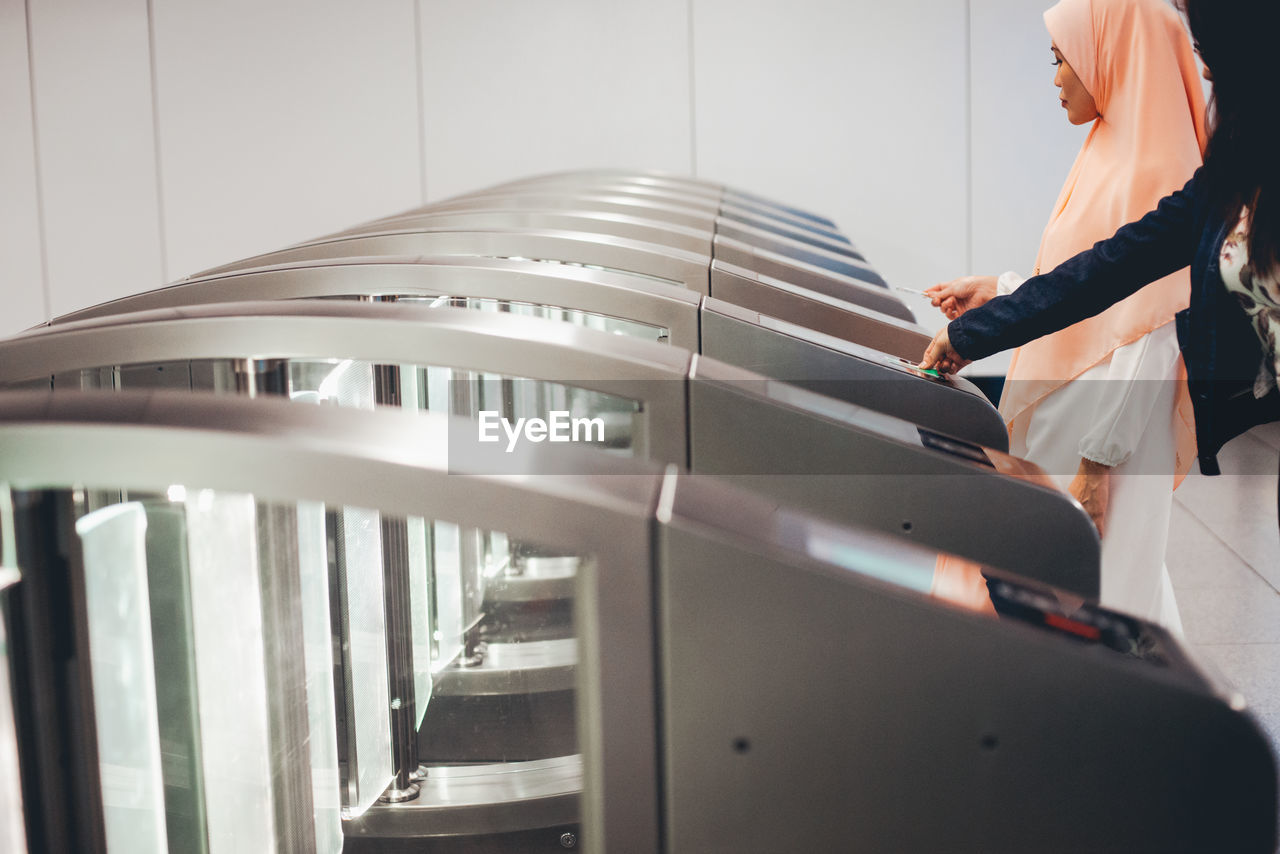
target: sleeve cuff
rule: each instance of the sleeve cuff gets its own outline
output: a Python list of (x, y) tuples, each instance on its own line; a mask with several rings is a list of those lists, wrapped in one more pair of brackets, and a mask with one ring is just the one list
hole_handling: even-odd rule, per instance
[(997, 277), (997, 295), (1008, 295), (1012, 293), (1027, 280), (1015, 271), (1007, 271)]
[(1098, 464), (1112, 468), (1119, 466), (1131, 456), (1131, 451), (1112, 446), (1099, 449), (1093, 448), (1086, 448), (1083, 442), (1078, 449), (1079, 456)]

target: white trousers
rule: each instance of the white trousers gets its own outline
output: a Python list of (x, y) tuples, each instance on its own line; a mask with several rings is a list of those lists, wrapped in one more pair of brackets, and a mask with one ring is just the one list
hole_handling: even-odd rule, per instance
[[(1161, 624), (1179, 635), (1183, 631), (1167, 567), (1164, 561), (1172, 502), (1175, 446), (1173, 427), (1176, 384), (1166, 381), (1128, 460), (1112, 469), (1101, 561), (1101, 604)], [(1054, 391), (1017, 419), (1011, 437), (1011, 453), (1037, 463), (1066, 491), (1080, 464), (1080, 439), (1095, 428), (1098, 388), (1089, 389), (1088, 382), (1107, 382), (1109, 365), (1105, 362), (1086, 371), (1080, 378)]]

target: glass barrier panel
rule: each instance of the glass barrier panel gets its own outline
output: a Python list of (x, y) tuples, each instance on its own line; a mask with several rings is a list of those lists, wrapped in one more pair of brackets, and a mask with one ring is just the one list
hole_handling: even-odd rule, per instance
[[(208, 852), (313, 850), (322, 854), (340, 854), (343, 846), (335, 722), (327, 536), (323, 505), (259, 505), (252, 496), (171, 486), (166, 497), (112, 504), (89, 512), (76, 523), (82, 543), (103, 780), (102, 795), (110, 850)], [(132, 743), (152, 736), (139, 717), (156, 719), (154, 785), (163, 782), (158, 841), (138, 830), (138, 808), (129, 810), (134, 824), (115, 832), (111, 813), (118, 809), (124, 781), (140, 792), (136, 771), (130, 777), (119, 754)], [(117, 670), (126, 661), (132, 684), (101, 669), (98, 650), (108, 646)], [(106, 729), (103, 715), (116, 719), (127, 713), (128, 722)], [(122, 655), (120, 638), (133, 638), (130, 657)], [(154, 678), (153, 688), (138, 687), (139, 673)], [(109, 500), (112, 491), (96, 491), (96, 503)], [(141, 587), (125, 589), (122, 577)]]
[(437, 521), (432, 524), (433, 540), (433, 571), (435, 611), (434, 616), (434, 670), (439, 670), (455, 661), (461, 653), (464, 642), (464, 590), (461, 541), (462, 529), (457, 525)]
[[(427, 521), (419, 517), (409, 517), (406, 522), (412, 640), (412, 651), (416, 708), (415, 727), (420, 727), (428, 705), (431, 691), (433, 607), (430, 603), (431, 595), (429, 537)], [(422, 410), (422, 384), (425, 380), (421, 372), (413, 370), (398, 370), (401, 407), (407, 411)]]
[(289, 364), (290, 394), (291, 399), (307, 402), (328, 403), (352, 408), (373, 409), (376, 401), (373, 366), (369, 362), (346, 359), (334, 359), (318, 361), (291, 360)]
[[(187, 512), (183, 503), (165, 497), (141, 501), (146, 513), (146, 562), (151, 614), (159, 735), (163, 761), (167, 829), (170, 850), (201, 854), (208, 851), (200, 738), (198, 682), (195, 659), (191, 570), (187, 546)], [(118, 490), (112, 497), (104, 493), (89, 496), (88, 507), (122, 499)], [(175, 490), (175, 497), (185, 497), (185, 490)], [(102, 513), (112, 509), (108, 506), (93, 512)]]
[[(416, 727), (437, 740), (457, 720), (456, 699), (478, 690), (484, 696), (507, 696), (524, 684), (525, 662), (545, 679), (523, 699), (559, 722), (554, 738), (532, 735), (513, 748), (507, 735), (465, 747), (423, 750), (423, 757), (444, 762), (493, 762), (514, 757), (537, 759), (574, 754), (571, 676), (576, 654), (571, 627), (572, 585), (580, 558), (443, 520), (403, 519), (408, 576), (402, 589), (409, 602), (408, 638), (388, 639), (384, 520), (377, 511), (304, 505), (288, 509), (296, 525), (294, 567), (303, 598), (295, 640), (306, 667), (297, 729), (313, 733), (311, 746), (290, 760), (310, 768), (306, 808), (317, 851), (341, 849), (341, 821), (359, 819), (395, 779), (398, 737), (393, 743), (389, 656), (391, 640), (409, 650)], [(247, 845), (266, 851), (290, 846), (299, 829), (275, 826), (294, 792), (282, 783), (272, 725), (279, 729), (281, 699), (267, 685), (282, 665), (262, 620), (270, 560), (255, 529), (266, 523), (252, 497), (202, 492), (144, 503), (150, 541), (145, 566), (151, 574), (151, 621), (171, 638), (154, 652), (164, 808), (170, 850), (219, 853)], [(598, 433), (617, 453), (633, 453), (644, 423), (638, 401), (557, 383), (433, 366), (382, 366), (359, 360), (219, 359), (79, 371), (75, 382), (110, 388), (186, 382), (212, 391), (288, 395), (292, 400), (367, 409), (386, 403), (474, 418), (489, 406), (507, 418), (551, 418), (556, 411), (602, 422)], [(235, 569), (219, 582), (240, 591), (240, 600), (212, 585), (224, 565)], [(125, 496), (105, 490), (92, 507), (118, 502)], [(235, 636), (224, 651), (216, 640), (218, 626)], [(222, 690), (237, 701), (229, 705), (213, 700)], [(443, 678), (447, 700), (436, 696)], [(256, 612), (258, 622), (236, 623)]]
[(322, 503), (300, 502), (297, 508), (299, 584), (303, 609), (303, 628), (306, 653), (306, 693), (310, 734), (312, 785), (315, 815), (316, 851), (328, 854), (340, 854), (343, 844), (341, 821), (342, 804), (335, 704), (333, 646), (325, 508)]
[(430, 573), (431, 567), (429, 527), (427, 521), (420, 517), (409, 517), (406, 521), (410, 575), (410, 598), (412, 613), (412, 638), (415, 697), (417, 702), (415, 726), (420, 728), (429, 703), (432, 687), (432, 653), (433, 645), (431, 591)]
[(99, 759), (100, 786), (107, 850), (114, 852), (164, 852), (168, 850), (161, 757), (147, 579), (146, 541), (147, 517), (141, 504), (131, 503), (104, 508), (82, 517), (75, 523), (82, 547), (92, 680), (99, 698), (94, 707)]
[[(410, 588), (421, 607), (409, 626), (417, 652), (428, 657), (431, 609), (453, 605), (449, 638), (437, 629), (436, 671), (415, 686), (431, 705), (418, 730), (423, 835), (466, 825), (465, 835), (521, 832), (575, 821), (581, 778), (575, 719), (576, 650), (571, 578), (582, 558), (511, 539), (504, 533), (435, 519), (393, 517), (360, 508), (262, 503), (250, 495), (172, 486), (166, 495), (145, 498), (103, 488), (94, 493), (105, 505), (83, 513), (76, 528), (82, 544), (107, 835), (111, 851), (258, 852), (313, 851), (340, 854), (348, 822), (377, 823), (380, 796), (394, 777), (389, 708), (382, 531), (403, 523), (415, 562), (425, 567)], [(502, 577), (504, 586), (466, 623), (464, 560)], [(6, 683), (0, 679), (0, 795), (15, 772), (5, 753)], [(295, 705), (300, 724), (282, 730), (278, 711), (283, 700)], [(297, 599), (297, 628), (281, 618), (281, 598)], [(557, 564), (562, 573), (527, 571), (540, 560)], [(0, 811), (16, 812), (16, 782), (13, 795), (0, 798)], [(0, 834), (22, 832), (18, 821), (6, 823)], [(296, 650), (292, 668), (280, 656)], [(297, 584), (279, 583), (291, 573)]]
[(256, 509), (252, 496), (197, 491), (185, 499), (191, 569), (194, 641), (199, 698), (199, 714), (210, 849), (215, 854), (247, 850), (273, 850), (276, 833), (271, 780), (272, 745), (269, 732), (267, 679), (259, 571)]
[[(432, 575), (433, 601), (434, 608), (432, 614), (433, 671), (437, 671), (457, 659), (464, 645), (465, 613), (463, 596), (464, 586), (461, 547), (462, 533), (458, 526), (444, 522), (433, 522), (430, 527), (431, 554), (433, 559)], [(423, 408), (429, 411), (451, 413), (463, 407), (454, 404), (452, 377), (454, 372), (449, 368), (428, 366), (419, 369), (417, 386)], [(469, 415), (471, 406), (467, 405), (464, 411)]]
[(394, 774), (391, 739), (389, 681), (380, 514), (366, 509), (346, 508), (330, 516), (331, 533), (335, 541), (338, 585), (342, 623), (345, 718), (345, 730), (347, 734), (346, 803), (344, 818), (357, 817), (370, 807), (389, 785)]

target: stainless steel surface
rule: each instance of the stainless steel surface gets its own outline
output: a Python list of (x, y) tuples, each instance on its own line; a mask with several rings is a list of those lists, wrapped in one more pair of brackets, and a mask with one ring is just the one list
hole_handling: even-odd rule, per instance
[[(570, 454), (582, 476), (536, 477), (545, 454), (523, 456), (509, 475), (450, 476), (438, 445), (446, 427), (437, 419), (184, 395), (27, 394), (0, 399), (0, 481), (30, 488), (82, 482), (158, 491), (175, 482), (245, 490), (279, 502), (306, 498), (511, 531), (512, 536), (591, 556), (579, 568), (578, 625), (583, 838), (608, 850), (735, 851), (867, 849), (1025, 851), (1042, 844), (1047, 829), (1079, 850), (1119, 843), (1127, 850), (1244, 850), (1275, 835), (1275, 766), (1264, 739), (1212, 681), (1186, 662), (1175, 639), (1137, 623), (1153, 645), (1136, 658), (1009, 614), (999, 619), (933, 600), (926, 594), (936, 552), (914, 551), (865, 531), (835, 528), (706, 478), (654, 473), (640, 464), (599, 454)], [(490, 785), (469, 786), (457, 802), (476, 805), (460, 832), (509, 820), (520, 828), (550, 820), (555, 810), (536, 793), (501, 813)], [(403, 815), (432, 800), (424, 795), (409, 805), (375, 809), (369, 816)], [(1066, 600), (1038, 587), (1035, 594), (1056, 609)], [(1067, 626), (1099, 611), (1063, 611)], [(572, 798), (571, 782), (550, 798)], [(1012, 810), (1027, 823), (1002, 821)], [(972, 819), (994, 809), (991, 822)]]
[(709, 200), (717, 203), (724, 197), (724, 188), (721, 184), (689, 177), (651, 172), (638, 172), (623, 170), (582, 170), (532, 176), (501, 184), (496, 188), (506, 188), (540, 186), (564, 187), (583, 186), (603, 186), (616, 185), (630, 190), (675, 193)]
[(517, 572), (509, 571), (491, 579), (486, 591), (486, 600), (493, 603), (547, 602), (558, 599), (566, 599), (571, 597), (580, 558), (567, 556), (555, 557), (534, 556), (521, 561)]
[[(1100, 592), (1100, 545), (1095, 527), (1076, 502), (1044, 475), (1019, 476), (1014, 466), (1026, 465), (996, 451), (934, 436), (911, 424), (698, 357), (690, 388), (691, 471), (717, 476), (774, 501), (832, 521), (882, 532), (899, 542), (918, 544), (1020, 575), (1095, 600)], [(869, 384), (891, 387), (902, 381), (871, 379)], [(1001, 519), (1003, 526), (987, 525), (988, 519)], [(731, 430), (734, 424), (751, 425), (747, 430)]]
[(627, 400), (640, 395), (647, 403), (634, 432), (637, 454), (670, 460), (684, 459), (684, 378), (691, 353), (671, 347), (534, 318), (465, 311), (370, 305), (334, 301), (301, 300), (246, 304), (232, 303), (162, 310), (141, 315), (121, 315), (39, 329), (1, 342), (0, 383), (27, 380), (34, 373), (52, 375), (84, 368), (144, 362), (235, 358), (234, 353), (270, 353), (274, 359), (355, 359), (379, 364), (432, 365), (505, 375), (561, 384)]
[(483, 208), (551, 210), (556, 209), (586, 209), (603, 212), (635, 215), (704, 230), (711, 230), (714, 226), (717, 207), (714, 203), (690, 202), (682, 203), (651, 198), (641, 198), (624, 193), (594, 192), (590, 190), (579, 192), (555, 192), (534, 189), (522, 192), (517, 190), (487, 192), (483, 191), (430, 204), (418, 209), (375, 220), (373, 222), (392, 224), (401, 222), (427, 212), (460, 211)]
[(884, 281), (877, 273), (856, 263), (846, 264), (841, 272), (830, 270), (762, 248), (721, 236), (716, 236), (714, 254), (716, 258), (730, 264), (755, 271), (764, 276), (868, 307), (913, 322), (915, 316), (886, 286)]
[[(1008, 435), (1003, 419), (978, 388), (963, 378), (928, 376), (896, 356), (792, 324), (765, 317), (710, 298), (703, 308), (702, 352), (706, 356), (895, 417), (996, 450), (1008, 451)], [(902, 327), (885, 323), (879, 331), (905, 338)]]
[(787, 220), (810, 229), (838, 233), (837, 225), (828, 218), (755, 194), (732, 189), (720, 184), (678, 175), (630, 172), (626, 170), (583, 170), (536, 176), (506, 183), (486, 190), (543, 187), (571, 188), (578, 187), (610, 188), (623, 192), (680, 195), (714, 201), (721, 205), (754, 211), (774, 218)]
[(867, 279), (874, 282), (879, 277), (862, 256), (847, 244), (824, 240), (814, 235), (807, 235), (796, 232), (784, 233), (782, 229), (766, 227), (762, 225), (721, 218), (717, 221), (716, 233), (727, 238), (752, 245), (844, 274), (857, 277), (875, 277)]
[[(894, 581), (873, 537), (835, 535), (829, 550), (812, 522), (793, 525), (778, 507), (716, 496), (723, 485), (682, 479), (669, 502), (671, 523), (662, 526), (660, 571), (664, 829), (663, 850), (671, 852), (878, 851), (911, 852), (966, 851), (1271, 851), (1276, 841), (1276, 767), (1259, 727), (1180, 654), (1181, 643), (1153, 626), (1138, 624), (1150, 646), (1135, 656), (1008, 612), (999, 618), (934, 601), (924, 590)], [(1036, 592), (1055, 621), (1117, 618), (1088, 609), (1075, 612)], [(775, 557), (789, 546), (796, 550), (785, 568)], [(817, 560), (795, 559), (805, 550)]]
[(835, 228), (835, 223), (829, 218), (764, 197), (756, 194), (734, 189), (727, 189), (725, 195), (726, 200), (734, 203), (778, 210), (786, 214), (812, 223), (816, 226), (827, 228)]
[[(474, 646), (436, 685), (442, 701), (462, 682), (505, 696), (513, 686), (550, 699), (576, 695), (583, 756), (485, 769), (429, 768), (415, 803), (375, 808), (352, 830), (363, 838), (500, 833), (547, 827), (573, 845), (579, 817), (599, 851), (943, 850), (1026, 851), (1051, 838), (1073, 849), (1191, 851), (1275, 847), (1276, 770), (1269, 748), (1237, 703), (1182, 655), (1178, 641), (1151, 627), (1080, 604), (1079, 594), (1011, 584), (998, 568), (985, 571), (993, 603), (1001, 589), (1031, 591), (995, 618), (928, 595), (938, 554), (906, 545), (907, 540), (958, 537), (956, 550), (987, 548), (980, 533), (932, 530), (941, 494), (1020, 502), (1007, 515), (1028, 514), (1019, 552), (981, 557), (1015, 572), (1032, 568), (1080, 594), (1091, 593), (1075, 558), (1029, 526), (1059, 529), (1062, 494), (1031, 485), (1036, 473), (994, 452), (931, 436), (915, 427), (696, 357), (687, 389), (694, 465), (759, 487), (766, 496), (577, 449), (528, 448), (485, 475), (484, 460), (445, 456), (443, 420), (189, 396), (7, 395), (0, 397), (0, 481), (63, 503), (78, 484), (159, 491), (178, 483), (254, 493), (272, 501), (317, 500), (393, 514), (455, 520), (461, 532), (504, 531), (502, 543), (477, 537), (470, 545), (501, 574), (507, 543), (537, 542), (543, 555), (575, 554), (573, 626), (579, 637)], [(109, 375), (58, 361), (57, 341), (80, 353), (144, 328), (175, 336), (235, 315), (196, 311), (23, 338), (73, 384), (200, 385), (194, 362), (183, 375), (170, 361), (131, 364)], [(821, 218), (708, 185), (656, 175), (613, 176), (639, 197), (734, 199), (822, 228)], [(307, 849), (301, 801), (285, 791), (306, 776), (295, 766), (276, 793), (289, 849)], [(239, 363), (245, 390), (289, 385), (274, 355), (258, 347)], [(896, 536), (832, 527), (787, 507), (808, 500), (814, 513), (884, 512), (871, 522)], [(570, 561), (525, 565), (529, 577), (565, 582)], [(1122, 654), (1107, 632), (1132, 626), (1143, 641)], [(306, 703), (287, 664), (268, 668), (293, 689), (290, 703)], [(645, 377), (664, 377), (672, 356), (653, 356)], [(542, 326), (558, 346), (590, 339)], [(277, 312), (252, 307), (237, 322), (251, 326)], [(349, 313), (323, 309), (299, 313), (320, 324)], [(269, 525), (264, 542), (288, 542), (287, 524)], [(874, 354), (828, 345), (831, 352), (875, 363)], [(941, 389), (944, 384), (912, 375), (906, 388)], [(287, 614), (267, 614), (267, 622), (288, 632)], [(94, 806), (81, 779), (72, 799)], [(42, 682), (55, 695), (75, 679)], [(784, 324), (759, 324), (776, 335), (791, 332)], [(100, 822), (91, 813), (83, 825), (91, 837)], [(502, 338), (520, 327), (493, 321)], [(67, 739), (77, 757), (93, 750)]]
[(583, 209), (571, 210), (510, 210), (491, 208), (474, 210), (430, 211), (391, 222), (380, 222), (354, 227), (333, 235), (328, 239), (374, 234), (407, 233), (423, 229), (448, 229), (461, 230), (503, 228), (560, 230), (607, 234), (629, 239), (659, 244), (690, 252), (707, 255), (711, 253), (713, 229), (679, 225), (644, 216), (642, 212), (618, 213)]
[(816, 240), (820, 245), (842, 246), (849, 250), (854, 250), (854, 243), (835, 225), (825, 226), (815, 221), (784, 213), (775, 208), (762, 207), (743, 200), (726, 199), (720, 204), (720, 218), (772, 230), (800, 239)]
[(716, 260), (711, 267), (711, 296), (754, 312), (786, 321), (904, 358), (918, 357), (931, 338), (913, 319), (901, 317), (902, 312), (888, 313), (775, 279), (758, 272)]
[(568, 638), (516, 643), (489, 643), (480, 662), (473, 664), (459, 663), (438, 672), (433, 690), (434, 695), (443, 697), (450, 696), (520, 695), (571, 690), (574, 686), (577, 657), (577, 639)]
[(705, 206), (727, 216), (766, 225), (775, 225), (812, 234), (822, 240), (849, 244), (848, 240), (835, 225), (780, 205), (741, 195), (726, 194), (722, 191), (691, 187), (681, 182), (620, 177), (550, 177), (537, 178), (486, 189), (481, 192), (559, 192), (568, 194), (583, 192), (604, 192), (688, 207)]
[(485, 602), (494, 603), (533, 602), (551, 602), (555, 599), (569, 599), (573, 593), (573, 574), (568, 574), (563, 576), (499, 577), (493, 580), (485, 591)]
[(583, 775), (582, 758), (576, 755), (534, 761), (485, 765), (430, 766), (422, 782), (419, 797), (409, 803), (374, 807), (359, 820), (347, 824), (346, 834), (355, 837), (412, 838), (439, 837), (508, 832), (536, 827), (551, 827), (574, 824), (578, 821)]
[(759, 212), (739, 207), (720, 208), (689, 198), (666, 199), (652, 196), (638, 196), (625, 192), (593, 192), (588, 188), (581, 191), (563, 191), (558, 193), (540, 190), (481, 193), (431, 204), (418, 209), (366, 222), (340, 233), (350, 234), (388, 229), (401, 229), (409, 225), (422, 225), (430, 218), (450, 214), (502, 213), (509, 216), (519, 213), (587, 212), (635, 217), (704, 232), (717, 232), (746, 241), (784, 241), (776, 245), (793, 248), (796, 242), (807, 249), (819, 249), (845, 258), (864, 259), (843, 235), (814, 230), (805, 226), (771, 218)]
[(198, 274), (202, 276), (264, 266), (310, 260), (392, 255), (453, 256), (529, 259), (645, 275), (670, 284), (679, 284), (701, 293), (706, 293), (709, 257), (661, 245), (590, 233), (541, 230), (477, 230), (470, 231), (425, 231), (377, 236), (369, 235), (308, 243), (219, 266)]
[(133, 311), (248, 300), (354, 297), (396, 297), (409, 301), (448, 297), (492, 299), (518, 311), (521, 304), (587, 313), (583, 320), (617, 318), (654, 328), (655, 339), (664, 330), (670, 342), (690, 350), (697, 347), (698, 334), (696, 314), (699, 296), (682, 286), (631, 275), (576, 266), (494, 258), (395, 256), (300, 262), (206, 277), (189, 278), (175, 284), (56, 317), (53, 325)]
[(815, 231), (802, 226), (771, 219), (748, 210), (736, 210), (723, 207), (717, 219), (717, 230), (727, 236), (734, 236), (733, 231), (742, 231), (745, 242), (752, 242), (753, 235), (762, 233), (860, 260), (866, 259), (843, 234)]
[[(751, 488), (840, 521), (862, 524), (1094, 596), (1097, 592), (1097, 540), (1091, 525), (1065, 494), (1030, 484), (925, 443), (914, 426), (877, 413), (914, 418), (936, 432), (988, 447), (1007, 448), (1003, 424), (986, 399), (960, 381), (929, 378), (882, 356), (848, 346), (841, 351), (801, 337), (805, 331), (742, 325), (729, 313), (709, 316), (705, 336), (709, 348), (739, 346), (739, 360), (763, 359), (774, 375), (789, 379), (788, 370), (798, 365), (816, 379), (804, 381), (828, 395), (857, 400), (861, 408), (771, 383), (762, 376), (703, 359), (688, 387), (690, 353), (534, 320), (459, 311), (382, 311), (376, 306), (311, 301), (206, 306), (63, 325), (0, 342), (0, 382), (18, 365), (61, 371), (114, 363), (127, 356), (162, 362), (184, 352), (196, 358), (217, 358), (244, 352), (271, 353), (273, 358), (353, 359), (380, 364), (449, 364), (464, 370), (509, 375), (517, 369), (536, 379), (579, 375), (577, 385), (636, 402), (644, 428), (630, 444), (631, 453), (707, 472), (749, 479)], [(544, 556), (514, 565), (526, 575), (495, 574), (486, 598), (490, 604), (562, 600), (572, 588), (572, 577), (549, 572)], [(1020, 521), (1018, 536), (1008, 536), (956, 514), (948, 496), (920, 485), (922, 476), (956, 479), (954, 493), (965, 506), (998, 505)], [(481, 592), (474, 590), (474, 607), (462, 630), (479, 620)]]

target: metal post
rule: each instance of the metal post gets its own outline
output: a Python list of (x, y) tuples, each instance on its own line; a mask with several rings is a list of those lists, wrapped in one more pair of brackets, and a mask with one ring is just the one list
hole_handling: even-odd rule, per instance
[[(385, 618), (386, 622), (390, 712), (392, 731), (392, 750), (395, 767), (395, 780), (379, 800), (389, 804), (415, 799), (419, 793), (419, 784), (415, 782), (419, 769), (416, 717), (417, 700), (415, 690), (409, 553), (407, 524), (404, 518), (386, 518), (381, 519), (383, 555)], [(376, 403), (396, 407), (401, 404), (400, 367), (391, 365), (376, 365), (374, 369)]]

